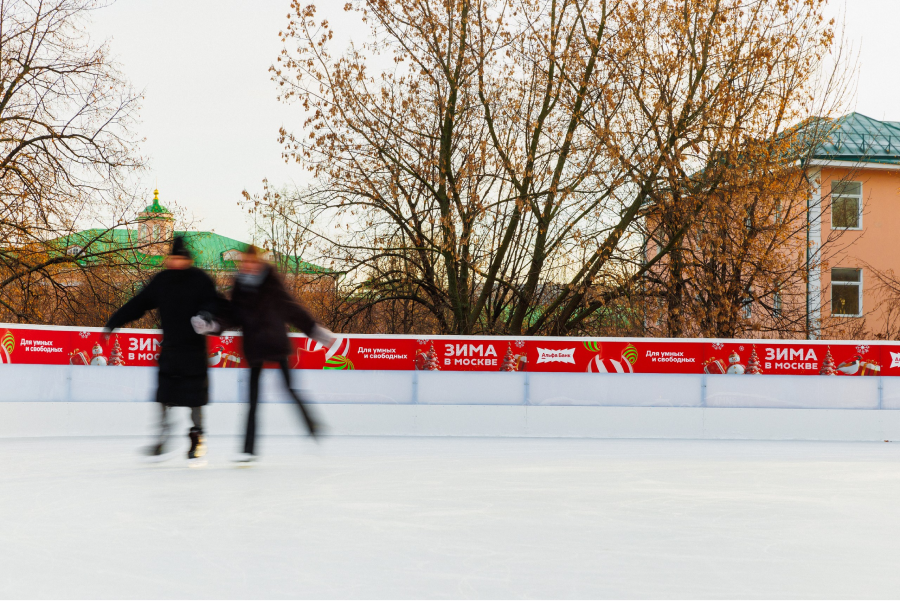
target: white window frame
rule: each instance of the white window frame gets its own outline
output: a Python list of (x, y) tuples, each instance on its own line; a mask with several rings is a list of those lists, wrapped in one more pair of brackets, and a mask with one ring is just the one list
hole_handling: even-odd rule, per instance
[(743, 319), (748, 320), (752, 319), (753, 315), (752, 306), (752, 301), (748, 302), (744, 302), (741, 309)]
[(838, 269), (853, 269), (859, 272), (859, 282), (838, 281), (838, 285), (843, 286), (856, 286), (858, 298), (858, 314), (839, 314), (835, 312), (834, 303), (834, 290), (835, 280), (831, 278), (831, 313), (832, 317), (845, 318), (857, 318), (863, 316), (863, 270), (860, 268), (853, 268), (835, 267), (831, 270)]
[(741, 315), (743, 319), (748, 320), (752, 319), (753, 315), (753, 308), (754, 300), (752, 295), (744, 298), (741, 303)]
[[(831, 197), (830, 217), (832, 230), (859, 231), (863, 230), (863, 182), (855, 181), (833, 181), (831, 183), (832, 188)], [(857, 197), (858, 205), (858, 227), (848, 227), (836, 226), (834, 223), (834, 210), (835, 194), (833, 190), (835, 184), (859, 184), (859, 196), (850, 194), (840, 194), (841, 197)]]

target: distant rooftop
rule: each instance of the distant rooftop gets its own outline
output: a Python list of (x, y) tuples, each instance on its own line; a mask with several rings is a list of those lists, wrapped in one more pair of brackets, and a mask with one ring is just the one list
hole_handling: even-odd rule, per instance
[[(248, 247), (246, 243), (208, 231), (173, 231), (174, 219), (172, 213), (159, 203), (159, 190), (154, 190), (153, 202), (138, 214), (138, 229), (87, 229), (57, 238), (51, 242), (58, 253), (79, 257), (76, 262), (83, 265), (100, 264), (109, 261), (150, 269), (159, 268), (163, 265), (168, 247), (174, 237), (181, 236), (194, 257), (195, 265), (204, 269), (216, 271), (234, 271), (241, 252)], [(271, 254), (271, 258), (281, 271), (298, 274), (330, 274), (332, 270), (309, 263), (296, 256), (276, 252)]]
[(811, 120), (803, 125), (807, 128), (823, 126), (831, 130), (825, 137), (824, 142), (820, 143), (814, 154), (814, 158), (858, 162), (900, 164), (900, 122), (892, 121), (880, 121), (855, 112), (834, 120), (828, 119)]
[[(107, 230), (99, 229), (91, 229), (74, 233), (57, 239), (56, 243), (63, 249), (90, 247), (91, 254), (109, 253), (120, 256), (121, 260), (130, 264), (152, 269), (161, 267), (165, 259), (165, 255), (146, 254), (136, 249), (138, 236), (136, 230), (118, 229)], [(174, 235), (183, 237), (194, 258), (195, 265), (204, 269), (218, 271), (232, 271), (236, 269), (237, 254), (246, 247), (246, 243), (213, 232), (201, 231), (175, 231)], [(331, 270), (304, 261), (298, 257), (276, 253), (273, 259), (280, 269), (291, 273), (322, 274), (330, 273)], [(89, 255), (87, 259), (78, 262), (85, 264), (98, 261)]]

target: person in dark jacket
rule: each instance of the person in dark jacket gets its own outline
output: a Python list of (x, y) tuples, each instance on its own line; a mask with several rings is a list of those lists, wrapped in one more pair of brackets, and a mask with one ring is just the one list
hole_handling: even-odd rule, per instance
[(255, 461), (256, 412), (258, 404), (260, 376), (264, 362), (273, 362), (278, 364), (288, 392), (300, 411), (302, 417), (311, 435), (316, 436), (317, 425), (298, 393), (291, 386), (291, 375), (287, 360), (292, 351), (288, 335), (287, 324), (293, 325), (311, 338), (329, 347), (334, 341), (334, 335), (323, 326), (317, 323), (307, 310), (288, 292), (281, 278), (274, 268), (262, 259), (255, 247), (250, 246), (242, 254), (238, 274), (235, 279), (230, 300), (230, 321), (243, 329), (243, 349), (250, 368), (249, 408), (247, 418), (244, 452), (237, 460), (241, 462)]
[(189, 433), (191, 444), (188, 457), (192, 464), (200, 464), (205, 452), (202, 407), (208, 403), (207, 352), (205, 337), (195, 332), (191, 322), (192, 317), (201, 312), (213, 313), (221, 310), (221, 300), (216, 291), (215, 284), (205, 272), (193, 266), (193, 259), (182, 238), (177, 236), (165, 261), (166, 269), (155, 275), (139, 293), (112, 315), (105, 327), (107, 334), (142, 316), (147, 312), (157, 308), (163, 333), (163, 338), (158, 360), (158, 384), (156, 399), (161, 408), (159, 443), (148, 448), (147, 453), (152, 460), (163, 460), (171, 455), (165, 450), (169, 437), (168, 408), (176, 406), (191, 408), (192, 427)]

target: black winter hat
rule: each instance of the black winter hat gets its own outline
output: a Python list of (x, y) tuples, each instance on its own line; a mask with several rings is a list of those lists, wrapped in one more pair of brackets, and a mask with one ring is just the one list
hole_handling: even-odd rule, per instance
[(183, 236), (176, 236), (173, 241), (172, 247), (170, 253), (170, 255), (180, 256), (191, 259), (192, 255), (186, 245)]

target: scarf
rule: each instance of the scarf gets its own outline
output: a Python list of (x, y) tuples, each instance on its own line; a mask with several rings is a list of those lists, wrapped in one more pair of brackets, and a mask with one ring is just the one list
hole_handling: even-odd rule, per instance
[(245, 287), (254, 292), (262, 284), (269, 272), (269, 267), (265, 264), (260, 271), (254, 274), (247, 272), (239, 272), (237, 275), (237, 279), (240, 283), (242, 287)]

